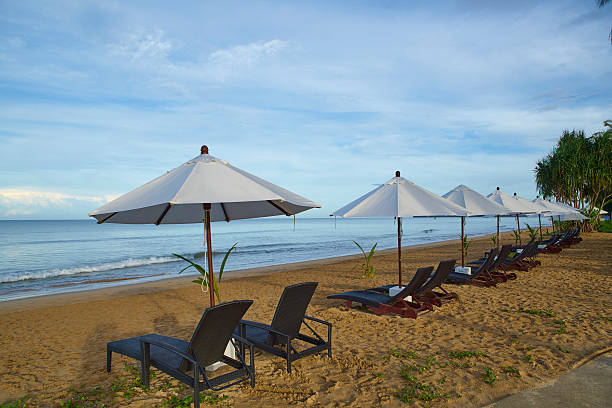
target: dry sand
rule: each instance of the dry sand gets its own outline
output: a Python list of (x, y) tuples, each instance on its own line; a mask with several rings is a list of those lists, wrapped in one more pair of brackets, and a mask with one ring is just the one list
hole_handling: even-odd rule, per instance
[[(325, 299), (329, 294), (396, 282), (396, 254), (390, 250), (375, 255), (376, 277), (362, 279), (351, 269), (356, 263), (356, 257), (320, 261), (270, 269), (279, 272), (228, 280), (221, 285), (223, 299), (254, 299), (246, 319), (269, 322), (284, 285), (307, 281), (320, 282), (307, 314), (333, 322), (333, 359), (321, 354), (295, 361), (292, 375), (286, 374), (284, 360), (261, 352), (256, 355), (257, 376), (255, 390), (244, 384), (225, 390), (220, 406), (263, 407), (298, 405), (333, 407), (386, 407), (407, 406), (396, 394), (412, 389), (419, 395), (445, 395), (428, 403), (413, 399), (411, 406), (482, 406), (510, 394), (554, 379), (592, 356), (611, 347), (612, 318), (611, 310), (612, 234), (584, 234), (584, 241), (558, 254), (539, 256), (542, 265), (527, 272), (518, 272), (518, 279), (490, 288), (448, 285), (460, 298), (414, 320), (392, 316), (378, 316), (356, 309), (344, 312), (342, 302)], [(106, 342), (152, 332), (188, 339), (209, 298), (184, 278), (162, 282), (0, 303), (0, 401), (30, 395), (29, 406), (55, 406), (80, 394), (91, 400), (103, 401), (109, 406), (163, 406), (174, 393), (182, 397), (191, 394), (161, 373), (153, 379), (153, 392), (131, 387), (133, 377), (123, 363), (134, 363), (126, 358), (114, 357), (111, 375), (105, 373)], [(406, 280), (417, 267), (435, 265), (439, 260), (460, 257), (456, 242), (402, 249)], [(491, 245), (489, 238), (475, 239), (470, 248), (470, 258), (476, 257)], [(519, 310), (532, 309), (536, 315)]]

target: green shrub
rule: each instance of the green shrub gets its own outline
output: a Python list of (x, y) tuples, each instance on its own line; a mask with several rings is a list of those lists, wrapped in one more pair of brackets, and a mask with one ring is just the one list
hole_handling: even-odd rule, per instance
[(599, 231), (601, 232), (612, 233), (612, 220), (607, 220), (600, 223)]

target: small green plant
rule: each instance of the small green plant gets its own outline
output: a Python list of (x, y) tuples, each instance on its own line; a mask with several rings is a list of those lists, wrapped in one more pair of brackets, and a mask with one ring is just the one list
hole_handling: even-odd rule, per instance
[(525, 355), (523, 359), (526, 362), (531, 362), (533, 360), (533, 356), (531, 355)]
[(612, 322), (612, 318), (610, 318), (606, 316), (601, 316), (601, 319), (608, 321), (608, 322)]
[(389, 350), (389, 355), (390, 355), (397, 358), (406, 359), (406, 358), (411, 359), (417, 359), (421, 357), (415, 352), (410, 350), (405, 350), (401, 348), (397, 347), (398, 348), (393, 348)]
[(31, 397), (30, 396), (26, 396), (16, 400), (11, 400), (0, 403), (0, 408), (26, 408), (31, 406), (33, 405), (28, 405), (27, 401), (31, 399)]
[(566, 333), (567, 325), (566, 321), (564, 320), (554, 320), (553, 323), (554, 324), (558, 326), (557, 331), (558, 334), (561, 334)]
[(492, 386), (493, 384), (497, 379), (497, 377), (493, 372), (491, 367), (488, 367), (483, 375), (483, 378), (485, 382)]
[(409, 373), (414, 371), (419, 372), (423, 372), (429, 369), (429, 365), (423, 365), (416, 363), (412, 363), (414, 364), (403, 366), (400, 375), (403, 377), (409, 376)]
[(530, 240), (534, 241), (537, 239), (538, 231), (538, 230), (533, 228), (528, 225), (530, 224), (526, 224), (529, 234)]
[[(202, 276), (192, 282), (202, 286), (202, 288), (206, 287), (209, 291), (211, 286), (209, 281), (209, 277), (204, 267), (190, 260), (183, 256), (174, 253), (173, 255), (189, 263), (189, 265), (182, 269), (179, 274), (192, 267), (196, 269)], [(221, 301), (219, 287), (226, 263), (230, 253), (236, 248), (237, 244), (236, 242), (225, 254), (220, 267), (218, 275), (218, 280), (215, 280), (213, 275), (213, 288), (217, 301)]]
[(518, 369), (515, 368), (511, 366), (502, 366), (504, 373), (518, 377), (522, 376), (521, 375)]
[(497, 235), (493, 235), (491, 238), (491, 240), (493, 244), (493, 246), (497, 247)]
[[(188, 408), (192, 406), (193, 400), (193, 395), (189, 395), (182, 398), (176, 396), (172, 396), (164, 402), (166, 407), (175, 408)], [(199, 401), (208, 405), (216, 405), (224, 401), (230, 397), (223, 395), (217, 395), (210, 391), (205, 392), (201, 392), (199, 395)]]
[(527, 309), (521, 308), (518, 309), (519, 312), (524, 313), (541, 316), (551, 317), (555, 317), (555, 314), (551, 309), (541, 310), (530, 308)]
[(513, 232), (513, 237), (515, 241), (515, 245), (519, 245), (518, 244), (520, 240), (520, 234), (515, 230), (511, 231)]
[(564, 353), (570, 353), (570, 350), (562, 348), (559, 344), (557, 347), (559, 351), (563, 352)]
[(472, 241), (469, 241), (467, 236), (466, 234), (463, 238), (463, 240), (462, 244), (464, 249), (465, 257), (468, 257), (468, 250), (470, 246), (471, 242)]
[(449, 357), (455, 359), (462, 359), (475, 357), (479, 356), (483, 357), (487, 357), (488, 356), (484, 353), (480, 351), (452, 351), (449, 353)]
[(375, 269), (372, 263), (372, 258), (374, 254), (377, 243), (375, 243), (367, 255), (364, 249), (357, 242), (353, 240), (353, 241), (361, 251), (364, 257), (364, 262), (360, 265), (356, 265), (351, 269), (351, 273), (355, 268), (360, 268), (362, 273), (361, 278), (365, 277), (369, 275), (369, 277), (373, 277)]
[(416, 377), (410, 376), (403, 377), (408, 381), (408, 386), (403, 389), (395, 395), (403, 402), (408, 403), (414, 400), (425, 402), (429, 402), (438, 399), (445, 399), (450, 398), (450, 394), (439, 391), (434, 384), (426, 384), (419, 381)]
[(535, 348), (532, 346), (525, 346), (525, 350), (527, 351), (531, 351)]

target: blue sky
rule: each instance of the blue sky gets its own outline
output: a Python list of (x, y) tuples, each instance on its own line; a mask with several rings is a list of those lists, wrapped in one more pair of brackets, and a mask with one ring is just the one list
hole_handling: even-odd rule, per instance
[(212, 155), (322, 204), (324, 209), (308, 212), (313, 216), (324, 216), (402, 171), (403, 176), (440, 195), (463, 183), (487, 195), (499, 185), (505, 192), (535, 198), (533, 165), (552, 148), (564, 129), (583, 129), (589, 134), (602, 128), (602, 121), (612, 118), (612, 49), (609, 39), (612, 5), (598, 9), (596, 1), (521, 1), (506, 3), (478, 1), (426, 2), (372, 1), (332, 2), (169, 2), (57, 1), (0, 1), (0, 187), (0, 219), (85, 218), (87, 212), (198, 155), (201, 144), (208, 144)]

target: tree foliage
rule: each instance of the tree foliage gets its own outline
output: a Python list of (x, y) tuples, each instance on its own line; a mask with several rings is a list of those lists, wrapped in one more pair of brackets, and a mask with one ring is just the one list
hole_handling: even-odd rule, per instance
[(612, 121), (605, 121), (606, 130), (595, 133), (590, 137), (585, 136), (582, 130), (564, 131), (558, 143), (548, 155), (538, 162), (534, 170), (537, 188), (542, 196), (547, 199), (554, 198), (558, 201), (578, 207), (588, 208), (588, 214), (595, 214), (594, 208), (602, 208), (612, 197)]

